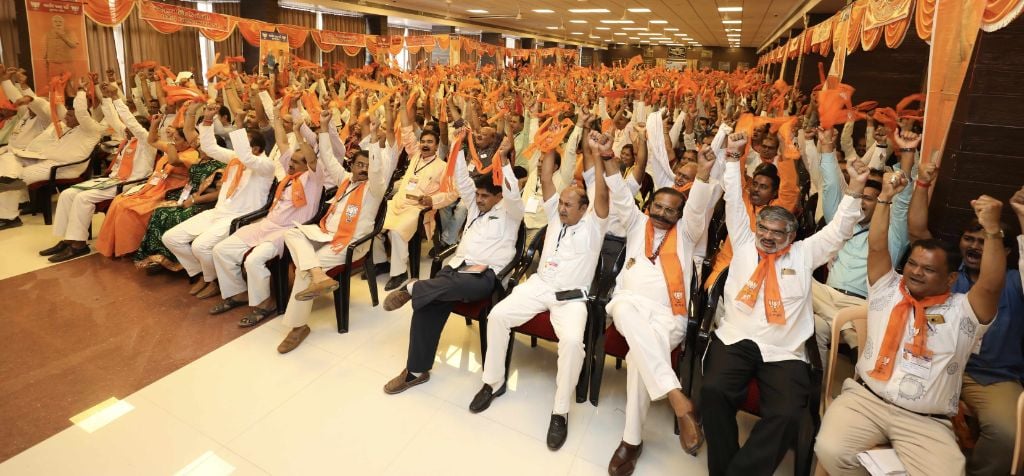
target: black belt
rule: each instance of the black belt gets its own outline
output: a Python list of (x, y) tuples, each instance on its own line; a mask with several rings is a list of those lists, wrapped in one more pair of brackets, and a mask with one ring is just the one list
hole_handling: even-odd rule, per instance
[(950, 416), (943, 414), (932, 414), (916, 412), (902, 407), (898, 405), (895, 405), (876, 393), (873, 389), (864, 382), (858, 378), (855, 381), (860, 384), (866, 389), (873, 395), (878, 398), (884, 402), (909, 412), (918, 415), (925, 417), (934, 418), (942, 420), (950, 420)]
[(866, 300), (866, 296), (860, 295), (860, 294), (848, 291), (838, 288), (832, 288), (835, 290), (843, 294), (848, 296), (855, 297)]

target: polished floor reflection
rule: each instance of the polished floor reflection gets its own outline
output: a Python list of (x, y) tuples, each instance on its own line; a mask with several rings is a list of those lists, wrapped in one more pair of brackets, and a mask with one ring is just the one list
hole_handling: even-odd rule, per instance
[[(380, 387), (403, 367), (408, 336), (409, 307), (390, 313), (370, 307), (367, 289), (360, 280), (353, 288), (353, 315), (349, 334), (336, 334), (331, 300), (317, 299), (311, 324), (314, 332), (299, 349), (283, 357), (274, 350), (287, 331), (276, 318), (245, 334), (234, 328), (238, 315), (205, 316), (210, 300), (199, 303), (185, 294), (184, 282), (171, 276), (145, 277), (128, 264), (90, 257), (0, 281), (0, 292), (34, 314), (9, 321), (3, 330), (8, 345), (0, 351), (0, 377), (4, 381), (0, 411), (0, 441), (22, 440), (23, 453), (0, 455), (0, 475), (274, 474), (279, 475), (351, 474), (602, 475), (623, 428), (625, 371), (606, 365), (600, 406), (572, 404), (568, 441), (560, 451), (550, 452), (544, 442), (554, 389), (555, 349), (544, 343), (533, 349), (525, 338), (515, 343), (509, 390), (482, 414), (470, 415), (467, 406), (481, 384), (478, 329), (451, 318), (442, 337), (431, 381), (399, 395), (387, 396)], [(680, 450), (668, 406), (660, 401), (652, 406), (637, 474), (706, 474), (705, 453), (694, 459)], [(91, 431), (69, 419), (113, 397), (131, 406)], [(41, 225), (30, 224), (13, 232), (46, 243)], [(775, 474), (792, 474), (791, 454)], [(742, 418), (741, 430), (748, 430), (752, 419)], [(0, 235), (0, 245), (17, 238)], [(30, 442), (20, 435), (43, 435)]]

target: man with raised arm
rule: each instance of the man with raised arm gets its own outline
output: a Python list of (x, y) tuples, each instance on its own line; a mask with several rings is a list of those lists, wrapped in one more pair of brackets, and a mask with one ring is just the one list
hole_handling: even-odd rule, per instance
[(856, 367), (856, 378), (844, 381), (843, 392), (826, 411), (815, 446), (818, 462), (834, 476), (865, 474), (856, 454), (882, 444), (890, 443), (909, 474), (947, 475), (964, 474), (965, 460), (957, 444), (949, 418), (956, 413), (963, 372), (971, 353), (996, 316), (1004, 283), (1006, 262), (999, 219), (1002, 203), (984, 194), (971, 204), (986, 238), (977, 282), (966, 294), (952, 291), (960, 258), (956, 247), (936, 239), (923, 239), (913, 242), (903, 275), (894, 272), (888, 246), (889, 209), (893, 197), (908, 184), (900, 174), (884, 177), (869, 233), (867, 334), (864, 349)]
[[(449, 315), (457, 302), (471, 302), (490, 297), (497, 283), (497, 276), (509, 263), (515, 255), (515, 246), (524, 211), (522, 201), (511, 165), (512, 157), (511, 139), (505, 138), (495, 157), (501, 160), (502, 185), (494, 185), (492, 175), (481, 175), (471, 178), (461, 151), (456, 146), (448, 161), (454, 160), (453, 184), (469, 211), (469, 218), (455, 253), (435, 277), (424, 280), (411, 279), (385, 297), (384, 308), (387, 312), (395, 310), (411, 300), (413, 311), (410, 329), (410, 338), (406, 368), (384, 386), (385, 393), (396, 394), (428, 381), (440, 336)], [(461, 143), (469, 130), (463, 129), (456, 143)]]
[[(671, 362), (671, 352), (684, 340), (688, 313), (686, 299), (690, 291), (695, 246), (706, 232), (705, 217), (714, 186), (708, 183), (715, 156), (701, 153), (700, 170), (690, 192), (690, 200), (685, 200), (682, 193), (670, 187), (662, 187), (653, 193), (647, 214), (642, 214), (635, 204), (631, 191), (619, 174), (607, 177), (614, 205), (623, 219), (626, 235), (626, 251), (624, 267), (617, 278), (615, 290), (607, 309), (616, 327), (630, 346), (627, 355), (626, 419), (622, 440), (613, 454), (608, 467), (609, 475), (620, 476), (632, 474), (642, 450), (643, 426), (651, 401), (667, 398), (678, 421), (680, 429), (680, 444), (689, 454), (696, 454), (703, 442), (703, 435), (694, 415), (692, 402), (682, 393), (679, 380)], [(598, 162), (608, 159), (607, 150), (602, 150)]]
[[(747, 139), (744, 133), (733, 133), (728, 139), (724, 180), (726, 207), (726, 224), (734, 250), (724, 288), (725, 313), (712, 337), (704, 360), (700, 410), (708, 442), (708, 467), (711, 475), (765, 474), (773, 472), (796, 436), (801, 418), (809, 417), (807, 405), (811, 389), (810, 368), (804, 348), (814, 331), (810, 289), (813, 270), (830, 260), (850, 237), (860, 214), (860, 201), (868, 174), (868, 167), (851, 161), (851, 182), (832, 222), (809, 238), (795, 242), (797, 222), (790, 210), (777, 206), (766, 206), (757, 213), (753, 231), (742, 191), (741, 151)], [(752, 380), (757, 382), (760, 392), (761, 419), (756, 423), (743, 447), (739, 446), (736, 412), (745, 399)]]
[[(604, 178), (603, 161), (595, 161), (596, 177), (595, 202), (591, 208), (586, 190), (574, 185), (557, 193), (554, 177), (554, 155), (545, 154), (540, 177), (548, 223), (537, 272), (523, 283), (515, 287), (511, 294), (497, 304), (488, 316), (487, 351), (482, 379), (484, 384), (470, 405), (470, 412), (477, 413), (486, 410), (494, 399), (506, 392), (505, 364), (511, 329), (525, 323), (541, 312), (550, 311), (550, 321), (558, 338), (558, 356), (555, 399), (547, 436), (547, 446), (555, 451), (563, 445), (567, 437), (568, 414), (574, 389), (585, 359), (584, 341), (587, 316), (586, 296), (594, 275), (607, 224), (609, 197)], [(600, 146), (609, 154), (611, 149), (611, 138), (592, 132), (587, 146), (595, 153), (594, 148)]]

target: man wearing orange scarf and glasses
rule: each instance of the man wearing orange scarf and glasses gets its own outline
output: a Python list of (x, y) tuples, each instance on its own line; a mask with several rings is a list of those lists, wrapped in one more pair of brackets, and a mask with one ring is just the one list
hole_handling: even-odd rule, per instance
[(890, 199), (908, 184), (902, 176), (892, 179), (886, 178), (873, 215), (869, 234), (867, 339), (856, 369), (857, 380), (846, 379), (842, 392), (825, 414), (815, 447), (818, 460), (832, 476), (864, 474), (856, 454), (882, 444), (890, 444), (909, 474), (962, 475), (965, 471), (965, 459), (957, 444), (949, 417), (957, 413), (963, 375), (968, 360), (997, 313), (1006, 273), (1006, 257), (1000, 224), (1001, 202), (984, 194), (971, 204), (985, 237), (978, 279), (966, 294), (950, 292), (958, 276), (960, 254), (955, 246), (930, 238), (914, 241), (902, 276), (893, 270), (887, 244)]
[(230, 135), (233, 150), (217, 146), (214, 136), (213, 124), (220, 107), (212, 104), (205, 107), (203, 123), (198, 126), (201, 150), (209, 156), (228, 165), (223, 179), (220, 184), (218, 198), (214, 208), (200, 213), (168, 230), (162, 237), (163, 243), (175, 256), (193, 281), (190, 293), (200, 298), (206, 298), (219, 294), (216, 270), (213, 259), (213, 247), (229, 235), (230, 225), (233, 219), (261, 208), (266, 203), (270, 187), (274, 179), (274, 164), (264, 153), (265, 143), (261, 133), (250, 133), (244, 129), (233, 131)]
[[(728, 137), (724, 182), (726, 206), (726, 223), (734, 251), (724, 289), (725, 313), (711, 339), (703, 365), (704, 377), (700, 411), (708, 441), (708, 466), (711, 475), (768, 474), (774, 470), (795, 439), (801, 420), (810, 416), (808, 406), (812, 391), (809, 361), (804, 344), (815, 335), (810, 288), (813, 270), (828, 262), (852, 236), (860, 214), (860, 200), (870, 169), (857, 161), (849, 161), (850, 183), (833, 220), (818, 233), (795, 243), (797, 221), (792, 213), (782, 207), (768, 206), (760, 210), (753, 231), (742, 194), (741, 152), (747, 140), (746, 133), (734, 133)], [(736, 411), (746, 399), (749, 385), (755, 379), (760, 390), (760, 419), (753, 428), (744, 446), (739, 447)]]

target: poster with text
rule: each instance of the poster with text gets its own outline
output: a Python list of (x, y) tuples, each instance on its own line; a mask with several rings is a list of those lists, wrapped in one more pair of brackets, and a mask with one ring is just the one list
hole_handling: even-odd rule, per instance
[(260, 75), (266, 75), (277, 72), (287, 65), (290, 59), (290, 51), (287, 36), (281, 33), (260, 31)]
[(46, 95), (49, 91), (49, 82), (51, 77), (70, 73), (74, 81), (89, 74), (88, 47), (85, 36), (85, 19), (82, 1), (40, 0), (26, 0), (33, 74), (35, 83), (35, 91), (37, 95)]

